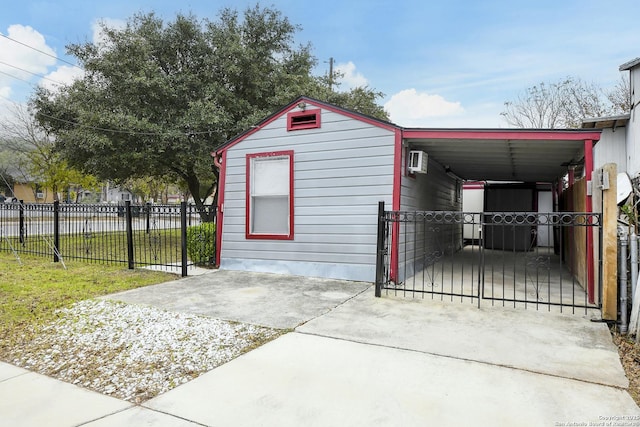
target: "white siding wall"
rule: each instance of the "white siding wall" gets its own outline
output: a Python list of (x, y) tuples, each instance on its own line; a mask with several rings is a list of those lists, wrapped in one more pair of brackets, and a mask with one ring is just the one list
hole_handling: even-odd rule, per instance
[[(432, 225), (419, 223), (402, 223), (400, 227), (398, 280), (403, 281), (425, 266), (425, 254), (449, 254), (461, 248), (462, 244), (462, 225)], [(462, 204), (462, 183), (457, 182), (455, 178), (448, 176), (441, 165), (429, 158), (428, 170), (426, 174), (415, 174), (415, 178), (403, 175), (401, 183), (401, 210), (408, 211), (460, 211)], [(406, 149), (402, 153), (406, 155)]]
[(603, 129), (600, 140), (597, 143), (594, 148), (594, 170), (601, 168), (604, 164), (611, 163), (616, 163), (618, 166), (618, 171), (622, 172), (626, 171), (627, 162), (626, 149), (626, 127), (614, 129), (609, 128)]
[(631, 109), (629, 123), (627, 127), (627, 140), (626, 144), (627, 164), (627, 172), (631, 178), (637, 178), (640, 174), (640, 114), (640, 67), (636, 67), (630, 71), (630, 78), (632, 97), (632, 103), (635, 107)]
[[(227, 154), (221, 268), (239, 270), (258, 271), (352, 280), (373, 281), (375, 277), (375, 264), (377, 221), (377, 203), (382, 200), (390, 207), (393, 187), (393, 158), (395, 137), (393, 132), (326, 110), (321, 111), (321, 128), (286, 132), (286, 114), (229, 149)], [(294, 240), (249, 240), (245, 239), (246, 159), (247, 154), (283, 150), (294, 150)]]

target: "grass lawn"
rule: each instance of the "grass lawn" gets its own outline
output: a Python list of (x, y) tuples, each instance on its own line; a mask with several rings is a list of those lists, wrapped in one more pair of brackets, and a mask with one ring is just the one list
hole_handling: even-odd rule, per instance
[(81, 300), (176, 279), (175, 275), (144, 270), (128, 270), (120, 266), (110, 266), (70, 260), (65, 260), (67, 269), (60, 263), (53, 263), (50, 258), (21, 255), (22, 265), (17, 261), (13, 254), (0, 251), (0, 360), (4, 359), (7, 349), (11, 346), (18, 345), (24, 340), (28, 340), (32, 331), (42, 324), (55, 318), (55, 311), (60, 308), (67, 307)]

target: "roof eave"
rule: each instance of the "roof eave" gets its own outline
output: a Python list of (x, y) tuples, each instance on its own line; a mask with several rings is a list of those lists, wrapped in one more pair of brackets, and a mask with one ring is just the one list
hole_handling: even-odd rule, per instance
[(620, 71), (625, 71), (630, 70), (634, 68), (639, 65), (640, 65), (640, 57), (639, 57), (620, 65), (619, 70)]
[(611, 116), (604, 117), (600, 117), (587, 119), (583, 119), (581, 125), (581, 129), (599, 129), (612, 128), (623, 127), (627, 125), (630, 118), (630, 114), (623, 115)]
[(332, 111), (341, 113), (352, 117), (356, 117), (362, 120), (380, 127), (393, 131), (401, 129), (397, 125), (371, 116), (347, 109), (306, 96), (299, 96), (294, 100), (245, 131), (239, 134), (215, 148), (211, 154), (214, 156), (222, 151), (227, 149), (261, 129), (301, 102)]

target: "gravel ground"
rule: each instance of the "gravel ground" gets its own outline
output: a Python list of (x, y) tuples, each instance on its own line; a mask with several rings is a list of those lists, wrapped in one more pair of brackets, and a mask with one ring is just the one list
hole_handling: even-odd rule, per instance
[(9, 361), (15, 365), (118, 398), (136, 403), (140, 403), (190, 380), (280, 335), (283, 331), (252, 325), (180, 313), (165, 311), (155, 308), (102, 300), (86, 300), (58, 312), (58, 320), (36, 331), (35, 338), (13, 350)]

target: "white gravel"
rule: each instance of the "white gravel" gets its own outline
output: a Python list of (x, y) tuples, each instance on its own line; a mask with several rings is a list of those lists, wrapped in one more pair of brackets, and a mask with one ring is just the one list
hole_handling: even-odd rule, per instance
[(144, 401), (186, 382), (281, 334), (282, 331), (258, 326), (157, 309), (152, 307), (133, 305), (104, 300), (86, 300), (58, 312), (59, 319), (38, 330), (36, 337), (13, 351), (12, 362), (16, 365), (121, 399), (137, 403)]

